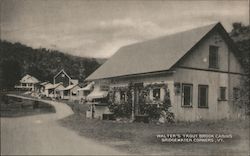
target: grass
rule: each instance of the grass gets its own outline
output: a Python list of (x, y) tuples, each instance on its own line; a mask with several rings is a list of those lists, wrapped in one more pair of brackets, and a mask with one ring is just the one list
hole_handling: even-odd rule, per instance
[[(221, 120), (216, 122), (208, 121), (186, 122), (181, 122), (170, 124), (168, 123), (160, 125), (153, 123), (146, 124), (144, 123), (135, 123), (112, 121), (108, 121), (93, 119), (86, 119), (85, 114), (80, 112), (76, 110), (81, 109), (81, 112), (85, 112), (84, 109), (88, 109), (86, 105), (72, 104), (68, 104), (75, 110), (75, 114), (59, 121), (64, 126), (69, 128), (79, 133), (79, 135), (90, 138), (116, 148), (122, 151), (132, 154), (178, 154), (187, 155), (185, 154), (194, 155), (208, 154), (217, 155), (223, 155), (235, 153), (240, 156), (240, 152), (246, 152), (242, 154), (245, 154), (250, 151), (247, 145), (249, 142), (249, 120), (239, 120), (235, 121)], [(216, 133), (225, 134), (232, 134), (234, 139), (228, 140), (224, 143), (163, 143), (155, 136), (159, 134), (168, 134), (171, 133), (205, 133), (212, 134)]]
[(3, 117), (19, 117), (24, 116), (41, 114), (48, 113), (55, 113), (55, 108), (49, 104), (38, 101), (34, 101), (22, 99), (19, 98), (6, 96), (5, 94), (1, 93), (0, 96), (0, 104), (1, 112), (0, 116)]

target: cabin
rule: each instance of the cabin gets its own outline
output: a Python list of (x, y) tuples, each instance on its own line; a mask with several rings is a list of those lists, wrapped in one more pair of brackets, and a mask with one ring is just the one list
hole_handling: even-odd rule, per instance
[(63, 69), (60, 71), (54, 76), (53, 81), (54, 84), (61, 83), (62, 83), (63, 86), (66, 87), (70, 85), (78, 84), (78, 80), (74, 79), (72, 79)]
[(110, 110), (109, 112), (108, 104), (109, 98), (108, 93), (109, 95), (108, 89), (109, 91), (109, 86), (105, 85), (95, 85), (91, 93), (87, 95), (86, 100), (87, 101), (86, 103), (89, 107), (89, 108), (86, 112), (86, 117), (88, 118), (92, 118), (103, 119), (103, 114), (111, 114)]
[(74, 101), (74, 100), (78, 100), (77, 92), (80, 87), (78, 84), (72, 84), (74, 85), (70, 85), (60, 90), (59, 89), (60, 94), (60, 98), (62, 99)]
[[(132, 113), (131, 118), (134, 119), (134, 116), (142, 114), (142, 102), (149, 101), (148, 103), (159, 105), (166, 97), (170, 99), (171, 105), (169, 111), (173, 113), (176, 120), (182, 121), (215, 120), (227, 118), (235, 118), (241, 116), (242, 110), (236, 106), (236, 102), (239, 95), (239, 89), (242, 83), (242, 77), (246, 76), (240, 63), (235, 56), (238, 50), (224, 28), (219, 22), (185, 31), (121, 47), (114, 55), (87, 78), (86, 81), (95, 81), (95, 88), (105, 85), (109, 86), (109, 92), (113, 93), (115, 103), (123, 102), (128, 100), (132, 100)], [(129, 87), (131, 96), (126, 95)]]
[(60, 98), (60, 90), (64, 89), (64, 87), (62, 83), (52, 84), (50, 84), (50, 83), (46, 85), (45, 88), (45, 92), (44, 90), (46, 97), (55, 98)]
[(40, 82), (36, 84), (35, 85), (35, 92), (38, 93), (43, 94), (45, 90), (45, 86), (49, 84), (50, 84), (50, 83), (46, 81), (47, 82)]
[(77, 91), (77, 93), (78, 99), (80, 103), (84, 103), (87, 99), (87, 97), (93, 90), (94, 86), (94, 82), (90, 82), (90, 83), (83, 87), (84, 88), (79, 88)]
[(33, 91), (35, 90), (35, 84), (39, 83), (39, 80), (33, 76), (32, 76), (28, 74), (24, 75), (26, 76), (23, 76), (21, 80), (19, 81), (20, 83), (19, 85), (15, 85), (15, 88), (20, 90), (24, 90)]

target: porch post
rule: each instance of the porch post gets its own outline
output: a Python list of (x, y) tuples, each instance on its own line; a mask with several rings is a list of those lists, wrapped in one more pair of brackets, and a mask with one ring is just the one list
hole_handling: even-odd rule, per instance
[(167, 83), (169, 91), (171, 103), (171, 107), (170, 107), (169, 111), (175, 114), (176, 116), (177, 114), (177, 103), (176, 105), (174, 98), (175, 100), (175, 94), (174, 81), (168, 81)]
[(134, 121), (135, 119), (135, 108), (134, 110), (135, 105), (135, 101), (134, 88), (132, 88), (131, 91), (132, 97), (131, 95), (132, 99), (132, 107), (131, 120)]

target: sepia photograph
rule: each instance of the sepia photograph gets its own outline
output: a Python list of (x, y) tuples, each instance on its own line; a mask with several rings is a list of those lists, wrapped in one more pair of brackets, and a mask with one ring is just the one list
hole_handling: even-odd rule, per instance
[(0, 0), (0, 135), (0, 155), (126, 155), (209, 156), (250, 156), (250, 150), (250, 4), (249, 0), (91, 0)]

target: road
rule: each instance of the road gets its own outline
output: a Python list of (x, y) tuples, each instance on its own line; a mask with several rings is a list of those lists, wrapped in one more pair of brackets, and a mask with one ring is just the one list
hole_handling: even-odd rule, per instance
[(72, 111), (66, 104), (54, 101), (40, 100), (54, 106), (56, 110), (56, 113), (31, 116), (14, 118), (1, 118), (1, 155), (124, 155), (124, 153), (119, 152), (112, 148), (99, 143), (93, 140), (80, 136), (75, 132), (60, 126), (57, 121), (57, 120), (65, 117), (74, 113)]

